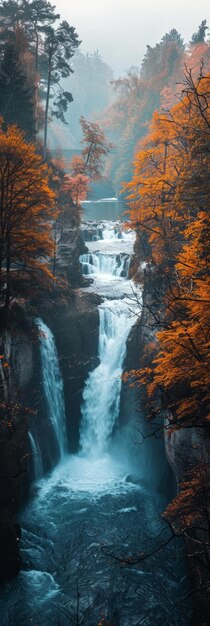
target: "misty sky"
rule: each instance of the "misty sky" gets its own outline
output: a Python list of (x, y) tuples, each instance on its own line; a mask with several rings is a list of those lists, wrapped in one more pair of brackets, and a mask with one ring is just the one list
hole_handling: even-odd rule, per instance
[(83, 41), (80, 51), (91, 52), (98, 49), (104, 61), (108, 62), (115, 71), (116, 75), (121, 74), (132, 65), (139, 65), (143, 57), (147, 43), (153, 45), (159, 41), (164, 34), (174, 27), (181, 33), (185, 41), (189, 41), (192, 34), (203, 19), (207, 19), (207, 23), (210, 27), (210, 5), (209, 0), (200, 1), (195, 0), (64, 0), (55, 0), (55, 4), (63, 19), (67, 19), (71, 25), (75, 26), (79, 36)]

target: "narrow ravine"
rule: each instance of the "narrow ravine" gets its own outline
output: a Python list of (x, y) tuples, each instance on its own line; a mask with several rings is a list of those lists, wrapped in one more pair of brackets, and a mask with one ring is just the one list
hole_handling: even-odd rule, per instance
[(185, 589), (184, 576), (177, 554), (176, 545), (167, 547), (140, 566), (123, 566), (105, 553), (111, 552), (121, 557), (137, 554), (150, 545), (161, 531), (163, 538), (168, 534), (159, 515), (165, 506), (167, 498), (140, 481), (134, 484), (129, 477), (134, 469), (131, 462), (133, 441), (126, 432), (126, 445), (131, 454), (126, 457), (119, 426), (121, 379), (128, 335), (135, 322), (142, 290), (137, 291), (128, 277), (129, 261), (133, 246), (133, 233), (124, 233), (119, 225), (104, 222), (100, 226), (102, 235), (88, 244), (89, 252), (81, 258), (84, 275), (93, 281), (84, 289), (100, 294), (104, 300), (99, 306), (99, 322), (98, 355), (101, 362), (88, 376), (85, 384), (81, 409), (80, 446), (77, 455), (67, 455), (63, 385), (54, 341), (51, 331), (39, 320), (41, 360), (43, 371), (43, 385), (53, 432), (59, 449), (60, 461), (51, 474), (40, 479), (42, 468), (39, 444), (34, 433), (30, 435), (31, 445), (35, 457), (34, 466), (36, 480), (33, 497), (22, 513), (22, 548), (23, 570), (15, 580), (3, 589), (4, 608), (0, 618), (0, 626), (45, 626), (49, 624), (65, 626), (72, 624), (79, 596), (80, 625), (97, 626), (104, 615), (116, 626), (154, 625), (159, 626), (187, 626), (186, 617), (183, 613), (182, 598)]

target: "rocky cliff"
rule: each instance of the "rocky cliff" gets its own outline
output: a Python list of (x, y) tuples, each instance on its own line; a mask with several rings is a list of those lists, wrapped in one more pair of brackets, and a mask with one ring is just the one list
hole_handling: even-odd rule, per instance
[[(10, 314), (6, 316), (1, 310), (0, 329), (0, 402), (1, 407), (0, 424), (0, 506), (1, 510), (0, 525), (0, 579), (10, 580), (20, 570), (20, 558), (17, 545), (18, 532), (15, 519), (21, 505), (28, 495), (33, 472), (33, 454), (28, 431), (35, 432), (42, 452), (44, 471), (49, 470), (56, 461), (56, 452), (53, 448), (43, 389), (39, 343), (39, 335), (35, 321), (35, 317), (42, 317), (54, 334), (57, 347), (64, 384), (69, 445), (71, 451), (78, 451), (80, 410), (82, 391), (87, 373), (97, 364), (98, 320), (98, 305), (100, 298), (90, 294), (85, 295), (80, 288), (84, 281), (80, 272), (79, 255), (86, 250), (78, 228), (68, 225), (64, 229), (57, 253), (55, 267), (56, 281), (51, 294), (40, 294), (40, 299), (15, 302), (11, 308)], [(10, 536), (10, 541), (5, 540)]]
[[(185, 522), (183, 518), (182, 511), (177, 509), (177, 519), (174, 525), (174, 533), (183, 537), (185, 542), (189, 576), (194, 590), (194, 609), (191, 623), (207, 626), (208, 621), (206, 616), (210, 614), (210, 605), (207, 592), (210, 582), (209, 523), (209, 485), (210, 443), (210, 428), (201, 424), (173, 430), (169, 427), (172, 416), (161, 405), (160, 397), (155, 398), (159, 417), (148, 423), (151, 417), (150, 402), (145, 391), (141, 388), (134, 390), (125, 386), (122, 395), (121, 407), (122, 417), (125, 421), (127, 413), (136, 414), (137, 434), (136, 438), (140, 457), (144, 465), (146, 460), (145, 471), (151, 472), (151, 462), (155, 473), (155, 480), (158, 487), (166, 487), (171, 498), (182, 492), (182, 484), (189, 481), (192, 475), (195, 484), (189, 492), (188, 503), (192, 500), (191, 510), (192, 520), (192, 525), (188, 522), (184, 532)], [(141, 319), (132, 330), (128, 342), (128, 351), (125, 366), (125, 371), (149, 366), (158, 349), (156, 333), (161, 327), (161, 306), (167, 286), (164, 282), (164, 277), (157, 269), (147, 265), (144, 270), (144, 286), (142, 312)], [(137, 242), (133, 261), (131, 265), (131, 273), (138, 281), (142, 279), (142, 262), (143, 258), (141, 245)], [(163, 429), (158, 435), (159, 427)]]

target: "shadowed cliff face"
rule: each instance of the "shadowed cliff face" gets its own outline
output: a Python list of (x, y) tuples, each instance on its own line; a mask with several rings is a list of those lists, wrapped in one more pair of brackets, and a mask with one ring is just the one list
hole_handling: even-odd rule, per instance
[(51, 329), (54, 335), (63, 379), (65, 403), (69, 451), (74, 452), (78, 451), (79, 439), (79, 426), (81, 415), (80, 411), (84, 384), (88, 374), (98, 363), (97, 349), (98, 345), (98, 328), (99, 324), (98, 305), (101, 301), (100, 297), (94, 294), (85, 294), (79, 290), (75, 294), (74, 300), (69, 307), (68, 301), (66, 304), (59, 303), (49, 311), (46, 307), (42, 312), (43, 319)]
[(1, 408), (0, 431), (0, 501), (2, 508), (13, 514), (17, 511), (28, 491), (30, 463), (30, 448), (28, 438), (29, 419), (31, 414), (29, 409), (33, 409), (33, 396), (31, 392), (35, 362), (34, 341), (34, 334), (33, 323), (28, 314), (26, 308), (15, 305), (6, 327), (2, 323), (2, 332), (0, 336), (0, 353), (3, 357), (0, 362), (0, 392)]
[[(122, 428), (129, 433), (135, 443), (134, 452), (137, 470), (140, 469), (143, 479), (155, 488), (166, 494), (170, 497), (174, 494), (174, 482), (172, 472), (165, 451), (164, 436), (157, 437), (151, 435), (155, 429), (154, 424), (148, 420), (148, 414), (146, 396), (145, 392), (143, 388), (132, 388), (127, 384), (123, 384), (121, 393), (120, 410), (120, 423)], [(124, 372), (128, 372), (132, 369), (140, 369), (143, 365), (143, 356), (147, 350), (147, 346), (151, 339), (151, 333), (147, 326), (144, 304), (146, 297), (146, 289), (144, 287), (142, 316), (140, 310), (140, 317), (131, 331), (127, 341), (127, 350), (124, 365)], [(163, 423), (162, 417), (159, 424)]]
[[(74, 436), (75, 426), (72, 415), (78, 420), (82, 386), (85, 378), (96, 357), (97, 335), (97, 302), (88, 301), (82, 304), (79, 296), (72, 297), (72, 286), (77, 286), (81, 281), (79, 255), (86, 250), (78, 228), (69, 228), (65, 230), (58, 256), (56, 270), (67, 282), (65, 290), (58, 288), (56, 294), (42, 295), (39, 301), (17, 304), (15, 302), (8, 317), (1, 311), (0, 353), (5, 358), (0, 360), (0, 402), (2, 402), (0, 428), (0, 582), (10, 580), (19, 572), (21, 565), (14, 519), (29, 493), (30, 484), (33, 477), (33, 454), (28, 431), (37, 432), (41, 443), (45, 471), (49, 470), (56, 461), (56, 450), (52, 438), (43, 391), (39, 339), (34, 319), (38, 314), (44, 299), (43, 309), (50, 327), (54, 328), (59, 352), (62, 356), (61, 363), (65, 386), (69, 434), (72, 450), (79, 445)], [(4, 367), (5, 362), (9, 367)]]
[(28, 436), (29, 420), (28, 406), (30, 393), (30, 386), (33, 376), (33, 326), (25, 311), (16, 306), (10, 320), (6, 327), (2, 323), (2, 332), (0, 338), (1, 367), (0, 372), (0, 400), (1, 404), (0, 423), (0, 582), (8, 581), (17, 575), (21, 567), (17, 530), (17, 526), (14, 519), (21, 505), (29, 493), (30, 480), (31, 454)]
[[(86, 250), (78, 227), (71, 227), (70, 223), (63, 231), (56, 261), (56, 271), (57, 281), (55, 287), (50, 294), (41, 294), (39, 300), (19, 304), (15, 303), (8, 318), (1, 317), (0, 351), (9, 367), (3, 367), (3, 360), (0, 360), (0, 401), (20, 405), (30, 410), (25, 418), (20, 408), (15, 417), (13, 430), (9, 429), (6, 424), (9, 419), (9, 412), (5, 408), (5, 418), (0, 424), (1, 455), (2, 475), (16, 474), (19, 459), (23, 457), (27, 460), (26, 466), (14, 484), (12, 478), (8, 489), (5, 482), (1, 480), (0, 501), (6, 494), (8, 510), (15, 511), (24, 498), (28, 488), (22, 485), (29, 484), (33, 465), (32, 453), (28, 435), (29, 429), (38, 434), (44, 461), (45, 472), (55, 464), (57, 453), (55, 443), (52, 439), (43, 390), (39, 340), (39, 334), (34, 321), (37, 316), (42, 316), (54, 334), (64, 382), (64, 392), (66, 405), (67, 425), (71, 451), (78, 450), (79, 425), (81, 397), (85, 379), (89, 371), (94, 368), (97, 362), (98, 320), (98, 305), (101, 298), (90, 294), (86, 296), (76, 289), (79, 284), (85, 282), (81, 275), (79, 257)], [(27, 474), (27, 480), (25, 480), (25, 469)], [(65, 280), (64, 287), (61, 279)]]
[[(196, 427), (180, 428), (173, 432), (168, 429), (170, 417), (170, 412), (160, 405), (160, 397), (153, 398), (153, 407), (156, 403), (159, 417), (148, 423), (150, 416), (148, 398), (145, 389), (130, 389), (126, 385), (121, 395), (122, 417), (125, 422), (129, 409), (137, 428), (136, 437), (138, 453), (142, 460), (145, 473), (151, 476), (151, 459), (155, 466), (155, 485), (169, 493), (170, 501), (183, 489), (181, 484), (189, 480), (190, 472), (194, 470), (199, 477), (199, 468), (205, 464), (207, 475), (209, 470), (210, 433), (209, 428)], [(148, 266), (144, 269), (144, 287), (142, 316), (137, 326), (132, 329), (127, 346), (128, 350), (125, 366), (125, 371), (132, 369), (140, 369), (146, 366), (150, 367), (153, 359), (158, 351), (156, 332), (161, 326), (159, 302), (164, 300), (164, 294), (167, 286), (164, 282), (164, 276)], [(193, 615), (191, 624), (206, 624), (206, 616), (210, 611), (209, 601), (206, 592), (209, 587), (209, 569), (207, 556), (207, 566), (205, 560), (207, 532), (207, 525), (206, 512), (201, 498), (197, 503), (192, 501), (192, 520), (194, 515), (195, 521), (186, 533), (185, 541), (188, 572), (195, 591), (193, 602)], [(135, 275), (137, 279), (141, 279), (141, 270), (142, 254), (137, 245), (134, 261), (131, 265), (131, 270)], [(177, 526), (185, 528), (185, 520), (181, 509), (177, 508)], [(157, 429), (159, 425), (165, 428), (160, 439), (157, 436)], [(209, 502), (208, 492), (203, 484), (204, 501)], [(197, 514), (201, 517), (201, 529), (197, 528)], [(148, 349), (148, 344), (153, 345), (153, 355)], [(202, 546), (199, 558), (197, 550), (197, 545)], [(144, 439), (151, 435), (151, 439)]]
[(63, 228), (61, 237), (58, 246), (56, 264), (56, 276), (62, 276), (67, 280), (67, 284), (72, 288), (76, 288), (83, 283), (81, 272), (81, 268), (79, 260), (80, 255), (86, 252), (86, 247), (82, 238), (81, 233), (78, 227), (73, 227), (70, 225)]

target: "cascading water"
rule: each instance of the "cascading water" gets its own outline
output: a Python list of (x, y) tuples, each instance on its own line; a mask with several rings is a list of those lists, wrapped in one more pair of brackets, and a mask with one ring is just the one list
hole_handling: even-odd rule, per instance
[(51, 331), (41, 319), (37, 319), (36, 323), (39, 330), (40, 340), (41, 361), (42, 365), (43, 383), (48, 410), (49, 419), (53, 430), (53, 434), (56, 440), (58, 448), (60, 459), (64, 458), (67, 448), (67, 443), (65, 419), (65, 408), (63, 386), (63, 382), (59, 364), (57, 351), (53, 335)]
[(89, 275), (98, 273), (103, 274), (107, 274), (111, 276), (125, 277), (126, 278), (128, 277), (130, 258), (128, 255), (123, 254), (111, 255), (99, 253), (99, 252), (94, 254), (88, 253), (80, 256), (80, 261), (82, 265), (82, 270), (83, 274)]
[(99, 348), (98, 352), (100, 360), (100, 364), (88, 377), (83, 394), (82, 419), (80, 441), (82, 452), (86, 454), (100, 454), (105, 451), (110, 437), (117, 420), (119, 412), (122, 368), (126, 350), (126, 341), (130, 330), (134, 322), (134, 317), (130, 310), (130, 305), (129, 301), (121, 301), (116, 300), (104, 303), (99, 308)]
[(29, 437), (31, 445), (31, 449), (33, 461), (34, 472), (34, 476), (35, 480), (39, 480), (42, 477), (43, 473), (43, 467), (41, 453), (40, 447), (38, 441), (34, 437), (31, 431), (29, 431)]
[[(94, 252), (94, 248), (98, 246), (98, 242), (92, 243), (93, 251), (80, 257), (84, 274), (92, 275), (95, 290), (98, 280), (103, 283), (104, 278), (113, 281), (115, 293), (117, 285), (120, 290), (118, 299), (109, 296), (99, 307), (99, 336), (98, 355), (101, 363), (89, 376), (86, 382), (83, 394), (83, 404), (81, 410), (82, 418), (80, 432), (80, 444), (83, 455), (101, 455), (108, 447), (109, 441), (118, 418), (120, 402), (121, 380), (124, 359), (126, 351), (126, 341), (129, 333), (135, 321), (135, 306), (129, 297), (124, 296), (131, 296), (132, 292), (128, 278), (130, 259), (133, 241), (133, 233), (129, 232), (124, 240), (123, 231), (107, 223), (103, 230), (102, 250)], [(118, 250), (118, 246), (125, 247), (125, 251)], [(115, 252), (109, 253), (110, 245)], [(110, 293), (110, 287), (108, 282), (108, 288)]]
[[(183, 583), (179, 581), (184, 575), (177, 565), (176, 544), (166, 545), (162, 556), (158, 553), (144, 563), (144, 567), (119, 567), (116, 561), (105, 556), (101, 547), (106, 545), (109, 553), (124, 555), (132, 555), (151, 546), (151, 539), (159, 536), (164, 543), (168, 530), (159, 514), (166, 507), (166, 501), (160, 493), (156, 494), (143, 484), (134, 484), (125, 478), (134, 470), (134, 465), (129, 463), (126, 453), (129, 443), (126, 435), (126, 445), (122, 449), (120, 440), (119, 447), (109, 448), (112, 432), (118, 418), (122, 371), (128, 334), (136, 319), (135, 314), (139, 308), (134, 296), (131, 281), (122, 276), (102, 273), (103, 260), (92, 278), (92, 283), (84, 289), (100, 294), (103, 300), (99, 307), (100, 325), (98, 352), (101, 364), (89, 375), (84, 389), (81, 430), (82, 454), (66, 456), (50, 475), (41, 479), (39, 488), (22, 513), (22, 548), (23, 570), (15, 580), (5, 586), (2, 606), (0, 601), (0, 626), (24, 626), (30, 624), (45, 626), (58, 623), (62, 626), (72, 623), (98, 624), (105, 617), (110, 622), (126, 626), (153, 624), (160, 626), (164, 624), (188, 626), (183, 610)], [(38, 320), (44, 387), (52, 429), (62, 457), (66, 449), (65, 418), (62, 380), (54, 340), (51, 332), (42, 321)], [(132, 236), (118, 238), (119, 224), (116, 233), (115, 224), (106, 222), (103, 229), (103, 240), (93, 242), (88, 239), (90, 255), (100, 251), (113, 257), (132, 254)], [(34, 463), (38, 463), (36, 438), (33, 431), (31, 441)], [(101, 453), (93, 458), (91, 452)], [(138, 453), (141, 459), (142, 450), (141, 446)]]

